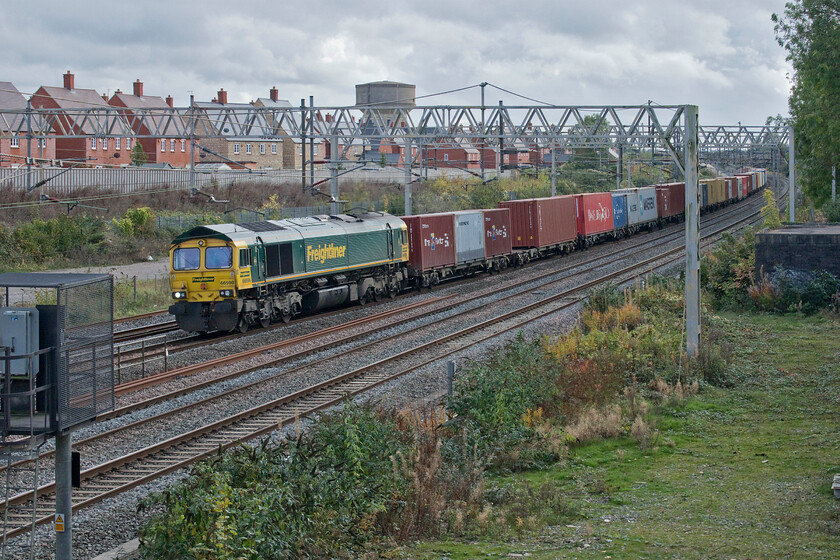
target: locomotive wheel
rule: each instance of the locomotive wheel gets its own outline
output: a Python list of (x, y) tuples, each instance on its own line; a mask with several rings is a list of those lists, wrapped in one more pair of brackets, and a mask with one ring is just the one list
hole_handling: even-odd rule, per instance
[(396, 297), (397, 291), (396, 287), (391, 284), (388, 284), (386, 288), (386, 292), (385, 293), (389, 299), (393, 299)]
[(358, 300), (359, 305), (362, 306), (366, 305), (368, 301), (368, 293), (366, 292), (360, 296)]
[(292, 317), (291, 312), (285, 311), (281, 313), (280, 318), (281, 322), (285, 324), (285, 323), (289, 323)]
[(265, 329), (269, 327), (271, 322), (270, 317), (266, 317), (264, 318), (260, 318), (259, 323), (260, 321), (260, 326)]
[(381, 293), (376, 291), (376, 289), (372, 288), (371, 289), (371, 295), (372, 295), (371, 299), (375, 302), (379, 302), (381, 298)]
[(243, 315), (240, 319), (236, 328), (236, 329), (239, 333), (243, 333), (243, 334), (247, 332), (249, 328), (249, 324), (245, 316)]

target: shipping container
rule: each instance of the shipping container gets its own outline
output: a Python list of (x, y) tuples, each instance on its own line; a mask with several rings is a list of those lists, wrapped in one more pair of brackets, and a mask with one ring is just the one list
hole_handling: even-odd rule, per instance
[(483, 210), (485, 257), (490, 258), (502, 255), (508, 255), (512, 252), (511, 223), (510, 217), (511, 213), (508, 208), (500, 208)]
[(512, 235), (512, 248), (540, 248), (568, 242), (576, 239), (577, 233), (574, 195), (500, 202), (498, 207), (509, 209)]
[(626, 193), (612, 192), (613, 220), (613, 225), (616, 230), (627, 227), (629, 225), (628, 218), (628, 194)]
[(699, 198), (700, 202), (700, 208), (707, 208), (709, 205), (709, 195), (708, 197), (709, 189), (709, 185), (705, 182), (701, 182), (699, 185), (700, 194)]
[(742, 174), (738, 174), (734, 176), (738, 179), (739, 191), (739, 198), (743, 199), (748, 195), (749, 189), (749, 176)]
[(716, 206), (723, 204), (726, 200), (726, 184), (725, 180), (721, 178), (708, 180), (709, 188), (709, 205)]
[(738, 182), (737, 178), (733, 177), (725, 177), (724, 179), (726, 183), (727, 189), (727, 201), (731, 201), (738, 198)]
[(639, 194), (639, 223), (645, 223), (658, 220), (657, 201), (657, 192), (655, 187), (645, 187), (637, 189)]
[(640, 222), (639, 198), (639, 189), (635, 188), (627, 188), (625, 189), (617, 189), (612, 191), (613, 197), (617, 194), (623, 194), (626, 196), (627, 218), (627, 224), (630, 226), (634, 226)]
[(586, 237), (614, 230), (613, 217), (613, 207), (611, 193), (588, 193), (582, 194), (574, 195), (576, 204), (577, 228), (578, 234)]
[(454, 222), (453, 213), (447, 214), (432, 214), (402, 217), (408, 228), (409, 250), (409, 266), (417, 271), (424, 271), (454, 265), (456, 261)]
[(671, 218), (683, 214), (685, 210), (685, 184), (682, 182), (678, 183), (670, 183), (655, 186), (657, 193), (657, 209), (659, 218)]
[(453, 213), (455, 237), (456, 261), (458, 264), (476, 260), (481, 260), (485, 257), (484, 236), (484, 223), (482, 211), (464, 211)]

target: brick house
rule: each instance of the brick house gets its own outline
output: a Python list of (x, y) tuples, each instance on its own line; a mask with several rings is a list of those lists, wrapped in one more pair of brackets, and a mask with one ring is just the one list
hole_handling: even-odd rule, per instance
[[(25, 111), (27, 106), (26, 99), (11, 82), (0, 82), (0, 167), (15, 167), (25, 165), (28, 153), (35, 159), (34, 164), (43, 164), (55, 159), (56, 139), (51, 136), (44, 138), (34, 138), (28, 143), (27, 134), (28, 130), (27, 115), (19, 113), (7, 113), (3, 110)], [(43, 117), (34, 111), (29, 118), (32, 129), (39, 129), (43, 121)]]
[[(177, 130), (186, 130), (183, 122), (177, 123), (177, 127), (167, 124), (172, 117), (166, 114), (173, 108), (173, 99), (169, 95), (165, 101), (161, 97), (144, 95), (142, 82), (138, 79), (133, 84), (133, 94), (122, 93), (119, 89), (108, 102), (109, 106), (125, 108), (125, 114), (135, 133), (141, 136), (149, 136), (159, 133), (173, 133)], [(150, 138), (136, 138), (142, 146), (147, 158), (147, 163), (154, 164), (168, 164), (174, 167), (186, 168), (190, 166), (190, 142), (188, 137), (176, 138)], [(152, 110), (152, 117), (147, 113), (142, 122), (133, 122), (131, 117), (135, 114), (133, 110)]]
[[(197, 102), (193, 104), (197, 112), (196, 131), (211, 130), (220, 136), (199, 139), (200, 144), (209, 150), (226, 158), (228, 164), (232, 161), (244, 167), (255, 169), (281, 169), (285, 166), (282, 145), (283, 136), (277, 126), (267, 120), (264, 114), (257, 114), (251, 119), (244, 118), (248, 111), (254, 108), (250, 103), (228, 103), (227, 97), (228, 92), (221, 88), (213, 102)], [(225, 160), (205, 151), (200, 161), (204, 163), (220, 162)], [(234, 114), (225, 109), (236, 109), (242, 112)]]
[[(90, 121), (93, 117), (79, 121), (74, 115), (59, 111), (59, 116), (53, 128), (56, 135), (68, 134), (85, 135), (90, 137), (70, 138), (56, 138), (55, 156), (66, 165), (81, 161), (90, 166), (124, 166), (130, 163), (129, 155), (132, 145), (133, 137), (95, 136), (99, 131)], [(61, 109), (97, 108), (108, 109), (110, 107), (105, 98), (92, 89), (75, 88), (75, 76), (68, 71), (63, 77), (64, 81), (63, 87), (41, 86), (31, 98), (31, 107), (41, 109)], [(128, 124), (116, 128), (128, 131)]]

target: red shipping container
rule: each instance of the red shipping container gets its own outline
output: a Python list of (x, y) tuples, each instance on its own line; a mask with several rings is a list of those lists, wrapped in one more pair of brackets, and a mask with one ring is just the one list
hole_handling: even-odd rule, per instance
[(749, 192), (749, 185), (751, 180), (748, 175), (740, 174), (735, 175), (739, 179), (740, 189), (740, 194), (741, 198), (745, 198)]
[(501, 255), (506, 255), (512, 253), (512, 234), (510, 214), (509, 208), (500, 208), (483, 210), (484, 220), (484, 225), (485, 257), (488, 258)]
[(402, 217), (408, 228), (409, 252), (409, 267), (422, 271), (454, 265), (456, 260), (454, 225), (454, 218), (452, 213), (445, 214), (432, 214)]
[(656, 185), (657, 191), (657, 207), (660, 218), (667, 218), (685, 213), (685, 182), (675, 183)]
[(737, 178), (733, 177), (725, 177), (724, 179), (726, 183), (727, 188), (726, 195), (727, 200), (732, 200), (738, 198), (738, 182)]
[(583, 194), (575, 195), (576, 203), (577, 233), (583, 236), (588, 236), (614, 230), (613, 208), (612, 195), (609, 193), (589, 193)]
[(576, 240), (577, 232), (575, 209), (575, 201), (572, 195), (554, 197), (499, 202), (499, 208), (509, 208), (512, 232), (512, 247), (517, 248), (531, 247), (538, 248)]

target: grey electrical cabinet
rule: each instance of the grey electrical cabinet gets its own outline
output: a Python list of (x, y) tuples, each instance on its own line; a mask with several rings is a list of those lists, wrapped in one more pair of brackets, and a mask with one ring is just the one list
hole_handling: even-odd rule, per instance
[[(9, 355), (24, 355), (36, 352), (40, 349), (39, 342), (39, 312), (36, 308), (0, 307), (0, 347), (9, 347)], [(38, 357), (34, 359), (19, 358), (10, 360), (10, 374), (17, 377), (34, 376), (39, 372), (39, 361)]]

